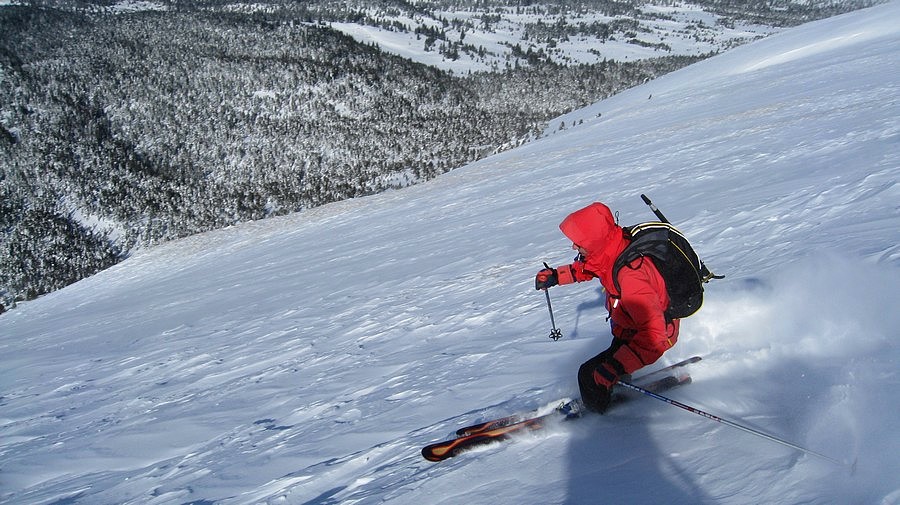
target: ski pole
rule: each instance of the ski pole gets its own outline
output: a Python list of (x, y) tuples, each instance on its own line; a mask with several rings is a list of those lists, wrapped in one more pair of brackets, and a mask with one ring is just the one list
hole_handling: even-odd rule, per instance
[[(549, 336), (552, 340), (557, 341), (562, 338), (562, 334), (561, 330), (556, 327), (555, 320), (550, 299), (549, 294), (549, 289), (544, 287), (543, 291), (545, 292), (546, 300), (550, 316), (552, 328)], [(550, 269), (551, 267), (545, 262), (544, 264), (546, 268)]]
[(548, 306), (552, 327), (549, 337), (553, 340), (556, 341), (562, 338), (562, 334), (561, 330), (556, 327), (548, 290), (549, 289), (544, 289)]
[(672, 405), (709, 419), (763, 438), (794, 449), (799, 451), (831, 462), (849, 468), (851, 473), (855, 472), (856, 462), (848, 463), (806, 448), (755, 429), (734, 422), (685, 404), (638, 386), (627, 382), (619, 381), (618, 383), (623, 386)]
[(544, 293), (547, 297), (547, 309), (550, 310), (550, 323), (553, 328), (550, 332), (550, 336), (554, 341), (558, 340), (562, 338), (562, 330), (556, 327), (556, 322), (553, 318), (553, 307), (550, 303), (550, 290), (544, 288)]

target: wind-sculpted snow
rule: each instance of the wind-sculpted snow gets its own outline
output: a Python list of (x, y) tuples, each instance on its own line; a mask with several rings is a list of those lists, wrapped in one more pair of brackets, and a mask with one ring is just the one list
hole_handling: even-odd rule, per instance
[[(898, 64), (900, 3), (894, 3), (807, 25), (718, 56), (561, 118), (573, 127), (417, 186), (201, 235), (140, 252), (117, 266), (0, 315), (0, 502), (21, 504), (68, 503), (515, 504), (652, 503), (865, 503), (889, 505), (900, 502), (897, 346), (900, 234)], [(545, 298), (532, 287), (540, 262), (563, 263), (575, 254), (556, 226), (570, 211), (598, 199), (612, 206), (624, 225), (653, 218), (638, 197), (643, 191), (686, 233), (711, 269), (727, 277), (709, 285), (702, 311), (683, 322), (681, 340), (656, 366), (700, 353), (705, 359), (691, 368), (693, 384), (670, 392), (671, 397), (846, 462), (858, 461), (855, 472), (646, 398), (613, 411), (436, 464), (423, 461), (418, 449), (476, 420), (540, 406), (577, 393), (574, 374), (581, 362), (606, 347), (609, 337), (598, 283), (554, 288), (550, 293), (563, 340), (552, 342)]]

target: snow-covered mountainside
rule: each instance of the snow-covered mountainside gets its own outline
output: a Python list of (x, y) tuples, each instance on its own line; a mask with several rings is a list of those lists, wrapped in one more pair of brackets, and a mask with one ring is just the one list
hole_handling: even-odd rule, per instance
[[(520, 148), (486, 159), (418, 186), (197, 236), (143, 251), (119, 265), (0, 316), (0, 502), (17, 504), (326, 503), (456, 504), (713, 503), (900, 503), (900, 430), (897, 332), (900, 277), (900, 81), (900, 1), (801, 26), (676, 72), (559, 119), (567, 128)], [(711, 269), (727, 277), (708, 286), (705, 307), (683, 323), (680, 341), (655, 367), (699, 353), (705, 360), (691, 368), (694, 384), (670, 392), (671, 397), (844, 461), (858, 460), (856, 473), (645, 397), (610, 412), (435, 464), (422, 460), (418, 449), (472, 421), (534, 407), (576, 394), (575, 372), (581, 362), (605, 348), (609, 339), (598, 283), (552, 288), (553, 309), (565, 339), (553, 343), (544, 296), (532, 287), (540, 262), (565, 263), (574, 254), (556, 226), (568, 213), (597, 199), (612, 206), (626, 225), (653, 217), (637, 196), (645, 192), (688, 235)]]
[(724, 19), (695, 5), (678, 3), (666, 6), (649, 4), (627, 10), (628, 14), (613, 15), (575, 9), (550, 13), (547, 6), (493, 8), (436, 12), (431, 15), (387, 15), (371, 8), (370, 17), (382, 23), (382, 27), (352, 22), (336, 22), (329, 25), (362, 42), (376, 44), (380, 49), (423, 63), (459, 73), (500, 70), (512, 65), (526, 53), (539, 53), (559, 64), (594, 64), (605, 60), (628, 61), (674, 55), (696, 56), (721, 51), (778, 32), (774, 27)]

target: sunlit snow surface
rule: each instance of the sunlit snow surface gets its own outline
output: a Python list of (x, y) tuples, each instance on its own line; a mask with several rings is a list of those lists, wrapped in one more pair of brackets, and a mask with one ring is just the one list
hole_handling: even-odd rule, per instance
[[(543, 139), (410, 188), (197, 236), (142, 252), (113, 268), (0, 316), (0, 502), (17, 504), (302, 503), (422, 504), (747, 503), (900, 503), (900, 434), (897, 332), (900, 277), (900, 105), (900, 2), (799, 27), (715, 57), (559, 119)], [(656, 366), (700, 353), (705, 360), (690, 369), (695, 383), (669, 393), (678, 400), (847, 462), (858, 459), (857, 473), (644, 397), (619, 409), (435, 464), (422, 460), (418, 449), (467, 423), (545, 404), (577, 393), (574, 377), (578, 364), (607, 346), (609, 339), (598, 282), (551, 289), (554, 312), (565, 339), (553, 343), (545, 298), (532, 287), (540, 262), (567, 263), (574, 253), (556, 226), (566, 214), (594, 200), (605, 201), (626, 225), (653, 217), (637, 196), (645, 192), (688, 235), (713, 271), (728, 276), (708, 286), (705, 307), (683, 323), (680, 341)]]
[[(539, 7), (465, 11), (436, 12), (434, 16), (387, 15), (383, 10), (371, 9), (368, 16), (383, 22), (405, 27), (406, 31), (350, 22), (335, 22), (328, 25), (364, 43), (377, 45), (382, 50), (432, 66), (458, 73), (501, 70), (525, 63), (512, 50), (516, 45), (524, 52), (537, 52), (559, 64), (592, 64), (606, 60), (629, 61), (678, 55), (694, 56), (718, 52), (778, 32), (776, 28), (737, 21), (726, 22), (716, 15), (689, 4), (676, 4), (669, 6), (642, 5), (639, 9), (644, 14), (633, 16), (610, 16), (597, 12), (549, 14)], [(525, 26), (541, 23), (547, 27), (562, 23), (573, 28), (580, 25), (613, 24), (631, 21), (641, 28), (626, 35), (622, 30), (615, 30), (607, 40), (585, 33), (549, 38), (526, 34)], [(467, 46), (452, 58), (441, 52), (440, 47), (455, 43)], [(433, 40), (429, 47), (427, 35), (415, 33), (424, 26), (443, 34), (442, 38)], [(485, 25), (484, 18), (495, 18)]]

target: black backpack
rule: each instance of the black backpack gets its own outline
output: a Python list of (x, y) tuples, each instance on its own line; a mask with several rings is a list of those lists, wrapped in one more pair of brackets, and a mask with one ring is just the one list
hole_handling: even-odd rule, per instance
[(631, 242), (613, 263), (613, 281), (617, 291), (621, 292), (617, 277), (619, 270), (636, 259), (647, 256), (651, 257), (657, 269), (663, 277), (670, 301), (665, 313), (667, 320), (684, 318), (694, 314), (703, 303), (703, 283), (708, 282), (713, 276), (699, 258), (683, 234), (670, 224), (662, 222), (647, 222), (623, 228), (625, 238)]

